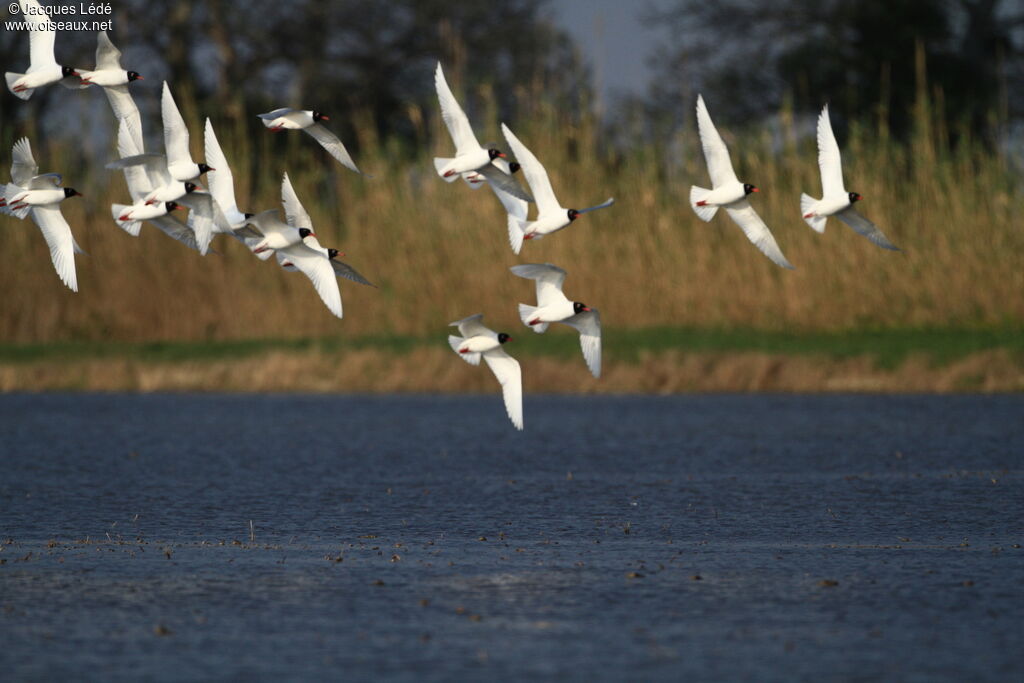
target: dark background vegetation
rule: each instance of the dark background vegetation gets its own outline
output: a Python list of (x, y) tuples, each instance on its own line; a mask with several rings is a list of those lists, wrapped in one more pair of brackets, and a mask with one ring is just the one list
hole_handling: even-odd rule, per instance
[[(181, 2), (115, 1), (113, 40), (149, 78), (172, 80), (176, 91), (195, 98), (197, 108), (257, 127), (251, 113), (283, 105), (315, 107), (352, 126), (371, 122), (380, 136), (422, 143), (419, 111), (434, 116), (431, 70), (442, 59), (454, 84), (489, 83), (502, 113), (510, 113), (517, 91), (536, 81), (559, 107), (585, 109), (592, 98), (592, 77), (571, 35), (545, 20), (546, 0), (509, 0), (493, 3), (451, 2), (447, 0), (300, 0), (284, 3), (274, 0)], [(649, 94), (623, 102), (605, 124), (614, 128), (639, 111), (651, 120), (681, 125), (697, 90), (707, 94), (722, 122), (755, 124), (787, 105), (802, 113), (815, 113), (824, 101), (836, 102), (851, 117), (874, 117), (900, 138), (910, 135), (923, 56), (932, 96), (955, 136), (969, 131), (993, 145), (1010, 121), (1019, 121), (1024, 109), (1024, 4), (1019, 0), (724, 0), (720, 2), (678, 0), (637, 6), (651, 24), (663, 28), (661, 45), (636, 47), (650, 53), (654, 76)], [(61, 94), (43, 89), (28, 104), (2, 97), (4, 132), (36, 120)], [(65, 33), (57, 43), (59, 60), (91, 67), (95, 41), (91, 33)], [(25, 62), (27, 36), (6, 34), (0, 44), (0, 61), (12, 69)], [(607, 40), (630, 39), (611, 28)]]

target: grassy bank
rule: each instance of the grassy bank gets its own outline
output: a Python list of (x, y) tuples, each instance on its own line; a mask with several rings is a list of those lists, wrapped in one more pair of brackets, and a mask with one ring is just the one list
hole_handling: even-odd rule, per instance
[[(528, 390), (539, 392), (665, 393), (697, 391), (862, 391), (901, 392), (1024, 391), (1024, 331), (1018, 329), (966, 330), (895, 330), (841, 334), (822, 333), (806, 334), (710, 331), (674, 328), (607, 331), (604, 342), (604, 373), (600, 381), (589, 376), (580, 357), (577, 336), (568, 330), (535, 336), (524, 330), (515, 334), (510, 350), (521, 361)], [(454, 357), (441, 335), (428, 337), (408, 336), (207, 342), (116, 343), (88, 342), (35, 345), (0, 345), (0, 391), (74, 390), (156, 391), (493, 392), (493, 379), (486, 370), (466, 366)]]

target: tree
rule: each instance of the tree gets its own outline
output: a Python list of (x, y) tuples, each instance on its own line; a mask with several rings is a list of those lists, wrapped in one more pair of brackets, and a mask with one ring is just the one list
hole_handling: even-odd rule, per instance
[(407, 109), (410, 103), (424, 103), (433, 96), (433, 68), (438, 59), (471, 82), (491, 82), (507, 106), (515, 84), (538, 76), (558, 90), (581, 77), (569, 37), (541, 19), (540, 10), (547, 0), (508, 0), (497, 3), (454, 3), (447, 0), (288, 0), (254, 0), (241, 4), (224, 0), (156, 4), (148, 0), (124, 0), (115, 15), (115, 38), (132, 48), (131, 36), (138, 36), (136, 46), (159, 62), (160, 75), (172, 83), (189, 83), (203, 108), (231, 118), (242, 118), (277, 106), (301, 106), (335, 114), (340, 121), (353, 112), (369, 113), (381, 134), (408, 131)]
[[(1020, 31), (1024, 16), (1019, 0), (891, 0), (884, 2), (849, 0), (728, 0), (712, 3), (693, 0), (679, 0), (666, 10), (650, 12), (650, 19), (667, 27), (673, 37), (671, 44), (663, 46), (657, 59), (666, 65), (653, 95), (662, 103), (686, 95), (687, 102), (698, 89), (710, 95), (722, 117), (748, 120), (778, 109), (784, 97), (791, 96), (799, 109), (814, 111), (827, 101), (839, 103), (852, 117), (881, 111), (896, 136), (910, 131), (912, 106), (917, 92), (915, 56), (918, 44), (924, 48), (929, 86), (942, 94), (948, 120), (966, 122), (977, 132), (986, 132), (990, 115), (997, 111), (1007, 82), (1019, 76), (1023, 52)], [(1011, 115), (1021, 114), (1020, 88), (1014, 88)]]

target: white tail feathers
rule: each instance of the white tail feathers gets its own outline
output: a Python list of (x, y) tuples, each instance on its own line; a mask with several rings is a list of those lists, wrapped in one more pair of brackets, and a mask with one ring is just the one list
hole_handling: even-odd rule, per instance
[[(247, 247), (252, 251), (264, 238), (260, 237), (255, 237), (253, 238), (244, 238), (243, 240)], [(259, 253), (254, 253), (255, 256), (262, 261), (265, 261), (276, 254), (274, 249), (268, 249)]]
[(812, 229), (819, 233), (824, 233), (827, 217), (817, 215), (809, 217), (807, 215), (813, 206), (819, 202), (805, 193), (801, 193), (801, 214), (804, 219)]
[(6, 202), (5, 212), (22, 220), (27, 217), (31, 209), (29, 205), (16, 209), (11, 206), (17, 202), (12, 202), (11, 199), (24, 191), (24, 188), (12, 183), (3, 187), (3, 196)]
[(509, 213), (507, 220), (510, 246), (515, 254), (519, 254), (522, 247), (525, 235), (525, 228), (526, 222), (520, 220)]
[(712, 192), (708, 189), (692, 186), (690, 193), (690, 202), (691, 206), (700, 219), (706, 222), (711, 222), (719, 207), (710, 205), (698, 206), (698, 202), (703, 201)]
[(453, 350), (459, 356), (468, 363), (475, 366), (479, 365), (482, 355), (481, 353), (460, 353), (459, 348), (466, 339), (452, 335), (449, 335), (448, 340), (449, 344)]
[(534, 318), (537, 307), (520, 303), (519, 306), (519, 312), (522, 322), (529, 327), (536, 333), (541, 333), (545, 332), (548, 326), (548, 323), (539, 323), (535, 325), (530, 325), (530, 323)]
[(23, 100), (27, 100), (30, 98), (34, 91), (33, 89), (28, 89), (17, 93), (14, 89), (14, 84), (26, 74), (6, 72), (5, 75), (7, 86), (11, 93)]
[(445, 173), (444, 168), (454, 160), (450, 158), (443, 158), (435, 157), (433, 161), (436, 170), (439, 176), (440, 176), (447, 182), (451, 183), (458, 179), (460, 175), (454, 173), (446, 177), (444, 174)]
[(119, 204), (112, 204), (111, 209), (112, 215), (115, 223), (129, 234), (138, 238), (141, 228), (141, 221), (124, 221), (120, 220), (120, 216), (124, 215), (124, 212), (131, 207)]

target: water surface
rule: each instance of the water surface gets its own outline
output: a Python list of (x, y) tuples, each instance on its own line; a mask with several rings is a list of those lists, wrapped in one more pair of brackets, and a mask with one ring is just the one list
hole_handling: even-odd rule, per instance
[(387, 397), (127, 395), (0, 395), (0, 668), (8, 679), (152, 679), (212, 678), (466, 680), (496, 679), (767, 680), (1010, 680), (1021, 676), (1024, 639), (1024, 397), (764, 396), (642, 397), (527, 397), (525, 434), (512, 430), (497, 397)]

